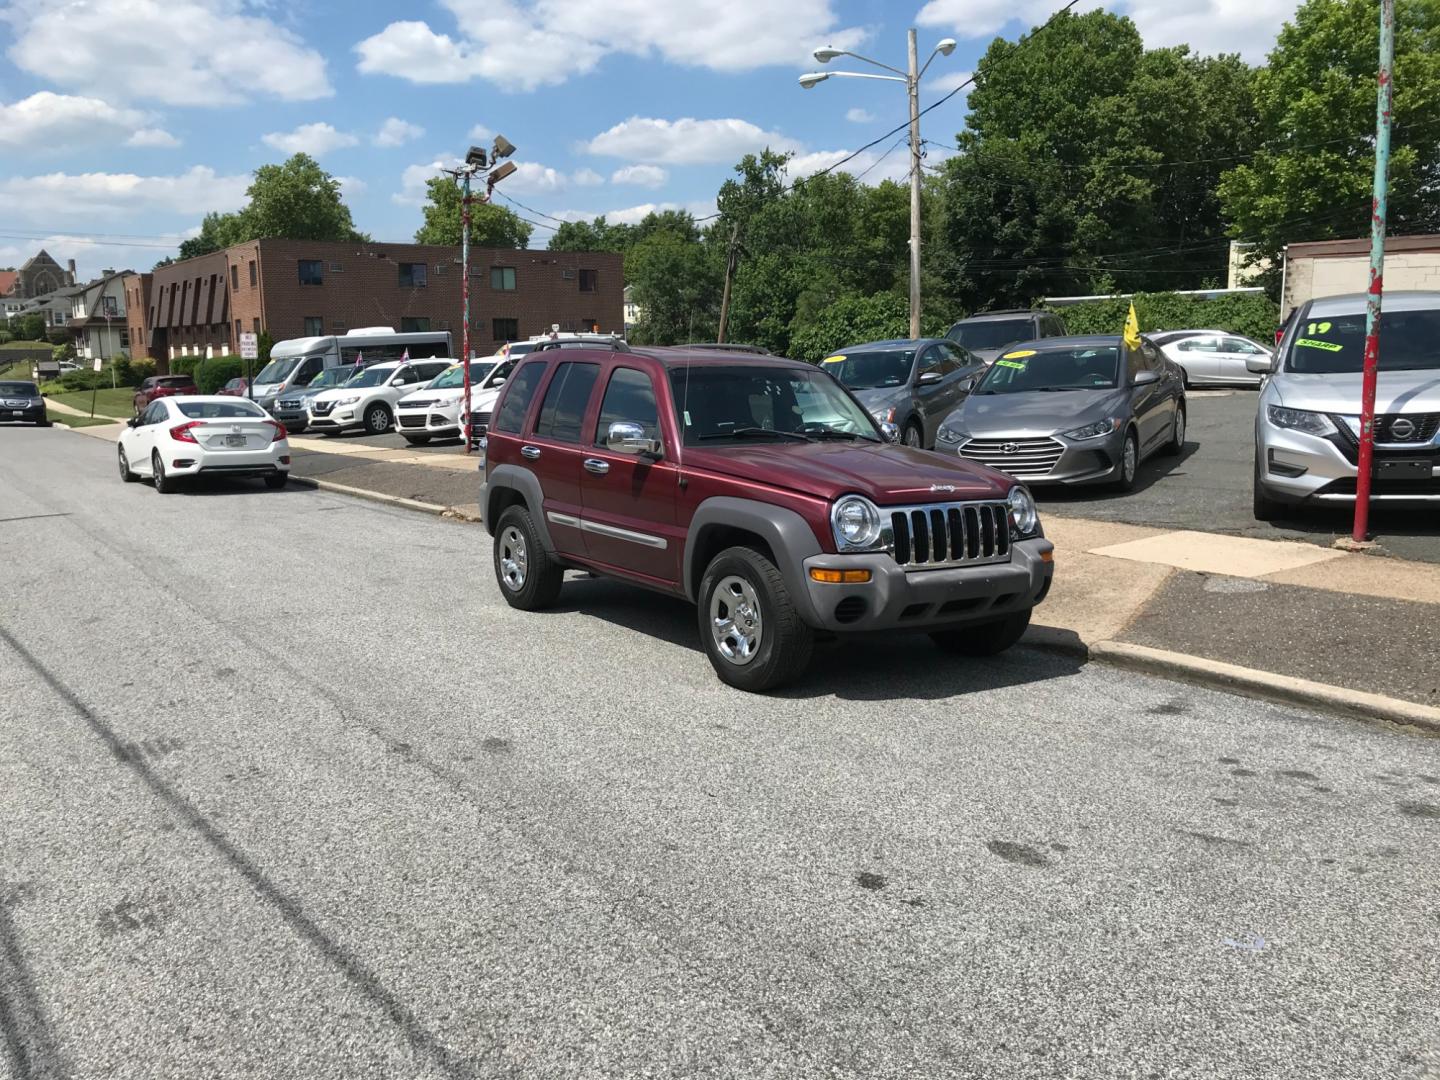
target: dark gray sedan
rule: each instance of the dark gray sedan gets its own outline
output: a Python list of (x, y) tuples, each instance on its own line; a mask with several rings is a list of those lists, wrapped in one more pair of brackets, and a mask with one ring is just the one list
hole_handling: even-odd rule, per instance
[(955, 408), (986, 368), (983, 362), (955, 343), (944, 339), (900, 339), (850, 346), (822, 360), (822, 367), (845, 385), (878, 421), (895, 424), (905, 445), (933, 449), (940, 424)]
[(32, 423), (38, 426), (49, 426), (46, 403), (35, 382), (26, 381), (8, 381), (0, 381), (0, 421), (7, 422)]
[(1110, 482), (1123, 491), (1133, 487), (1140, 462), (1156, 452), (1179, 453), (1185, 442), (1186, 412), (1182, 372), (1143, 336), (1138, 347), (1129, 346), (1119, 334), (1035, 340), (1012, 347), (999, 357), (960, 407), (942, 422), (936, 447), (984, 463), (1032, 484)]

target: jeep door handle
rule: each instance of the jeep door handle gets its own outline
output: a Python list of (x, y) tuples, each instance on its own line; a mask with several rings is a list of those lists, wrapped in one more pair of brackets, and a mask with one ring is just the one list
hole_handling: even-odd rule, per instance
[(537, 447), (526, 445), (521, 448), (521, 455), (528, 460), (535, 460), (540, 458), (541, 454), (541, 450)]
[(610, 468), (609, 463), (599, 459), (592, 459), (583, 460), (583, 466), (585, 470), (593, 474), (602, 476), (607, 474)]

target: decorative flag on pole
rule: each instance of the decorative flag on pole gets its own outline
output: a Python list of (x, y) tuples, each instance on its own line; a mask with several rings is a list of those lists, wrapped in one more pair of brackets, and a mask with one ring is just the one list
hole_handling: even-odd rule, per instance
[(357, 371), (363, 368), (365, 365), (363, 358), (363, 351), (357, 351), (355, 363)]
[(1126, 320), (1123, 334), (1126, 345), (1133, 349), (1138, 349), (1141, 343), (1140, 338), (1140, 332), (1136, 310), (1132, 301), (1130, 305), (1128, 315)]
[(408, 353), (408, 347), (402, 352), (401, 363), (409, 363), (410, 359)]

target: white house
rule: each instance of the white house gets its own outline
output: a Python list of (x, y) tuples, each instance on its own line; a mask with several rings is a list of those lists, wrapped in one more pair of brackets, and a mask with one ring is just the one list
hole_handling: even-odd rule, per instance
[(107, 270), (101, 277), (79, 288), (72, 298), (71, 315), (68, 324), (78, 359), (89, 361), (97, 358), (108, 361), (121, 352), (128, 354), (130, 346), (125, 303), (124, 275), (131, 272)]

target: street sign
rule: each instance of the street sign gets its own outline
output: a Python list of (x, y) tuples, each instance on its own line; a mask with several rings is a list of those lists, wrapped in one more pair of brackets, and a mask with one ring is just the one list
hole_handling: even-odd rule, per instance
[(102, 369), (102, 358), (96, 357), (93, 362), (93, 368), (94, 372), (99, 373)]
[(240, 333), (240, 355), (242, 359), (253, 360), (258, 358), (258, 336), (254, 333)]

